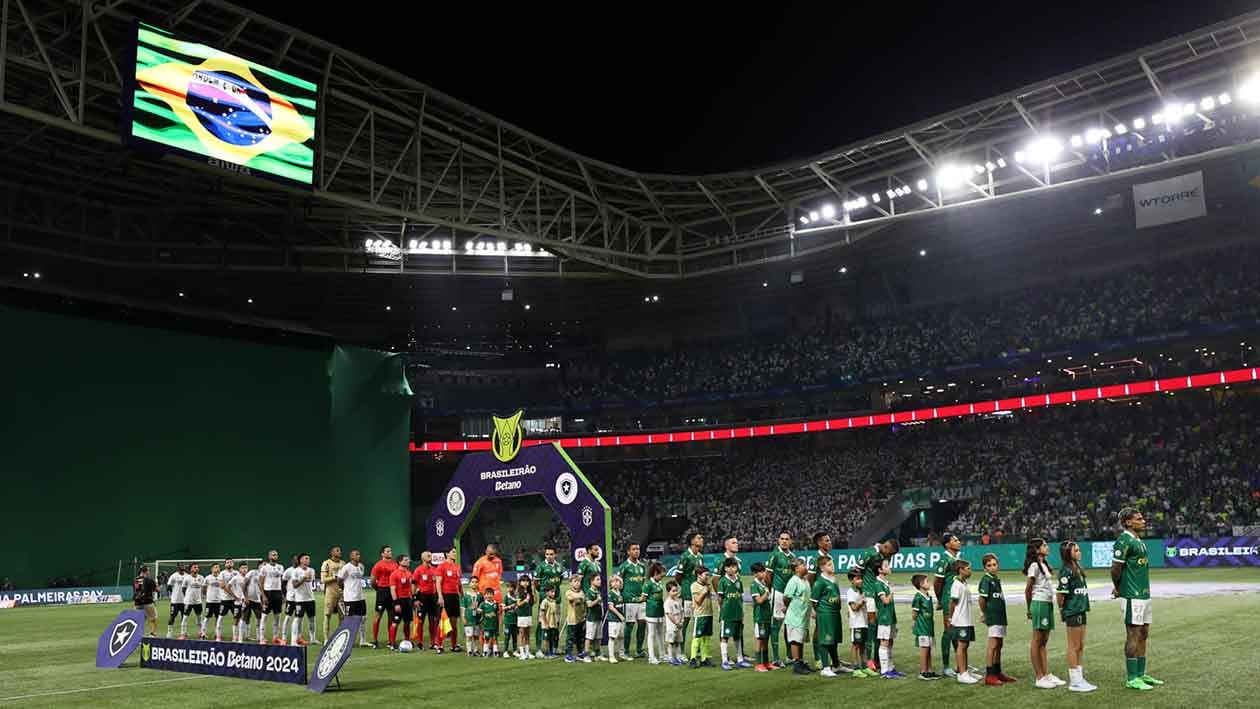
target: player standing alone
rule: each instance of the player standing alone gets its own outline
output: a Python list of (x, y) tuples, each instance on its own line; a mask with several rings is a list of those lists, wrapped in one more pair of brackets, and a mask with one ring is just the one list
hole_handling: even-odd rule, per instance
[(391, 575), (398, 569), (398, 565), (392, 558), (392, 547), (387, 545), (382, 547), (380, 554), (380, 560), (376, 562), (371, 571), (372, 580), (375, 591), (375, 607), (376, 615), (373, 625), (373, 647), (379, 647), (379, 626), (382, 615), (391, 614), (394, 606), (391, 587)]
[(1148, 690), (1165, 683), (1148, 675), (1146, 668), (1146, 647), (1152, 616), (1149, 575), (1149, 558), (1146, 546), (1140, 536), (1147, 526), (1143, 514), (1136, 509), (1126, 508), (1118, 515), (1123, 529), (1114, 545), (1111, 573), (1113, 584), (1112, 598), (1122, 598), (1126, 636), (1125, 649), (1127, 687), (1136, 690)]

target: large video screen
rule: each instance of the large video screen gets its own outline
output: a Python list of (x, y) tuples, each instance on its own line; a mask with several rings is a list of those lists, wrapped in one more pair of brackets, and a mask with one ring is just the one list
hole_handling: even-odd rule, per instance
[(169, 33), (146, 24), (138, 24), (129, 137), (153, 143), (237, 172), (272, 177), (309, 186), (313, 180), (318, 92), (314, 83), (201, 44), (181, 40)]

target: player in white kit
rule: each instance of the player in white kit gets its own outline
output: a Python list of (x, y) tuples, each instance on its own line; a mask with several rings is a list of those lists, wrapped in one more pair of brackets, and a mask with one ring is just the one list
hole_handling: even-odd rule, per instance
[(197, 614), (197, 622), (200, 626), (203, 616), (203, 601), (206, 579), (200, 573), (198, 564), (192, 564), (184, 585), (184, 601), (180, 632), (178, 639), (186, 639), (188, 620), (189, 615), (193, 613)]
[[(213, 564), (210, 572), (205, 578), (205, 598), (207, 605), (207, 611), (204, 617), (200, 619), (199, 637), (203, 640), (207, 639), (206, 630), (210, 618), (218, 618), (222, 611), (222, 603), (224, 599), (224, 590), (222, 586), (220, 564)], [(221, 637), (215, 639), (221, 641)]]
[(172, 638), (176, 618), (182, 616), (184, 601), (184, 588), (187, 581), (187, 575), (183, 564), (178, 564), (176, 572), (168, 576), (167, 586), (170, 590), (170, 611), (167, 628), (166, 638)]
[(251, 616), (257, 620), (257, 629), (253, 640), (264, 643), (263, 622), (264, 615), (262, 607), (261, 572), (257, 569), (249, 569), (243, 564), (240, 570), (244, 573), (244, 588), (246, 601), (241, 620), (242, 631), (241, 636), (241, 642), (247, 641), (249, 627)]
[(229, 558), (225, 560), (224, 569), (219, 573), (222, 603), (220, 608), (220, 612), (215, 621), (215, 636), (217, 641), (221, 641), (221, 621), (223, 617), (231, 614), (233, 618), (233, 627), (239, 615), (240, 611), (230, 587), (232, 581), (237, 575), (233, 559)]
[(241, 619), (247, 611), (247, 601), (245, 597), (245, 591), (247, 564), (243, 563), (233, 572), (227, 583), (228, 592), (232, 599), (232, 610), (233, 614), (232, 627), (232, 642), (243, 642), (244, 634), (241, 630)]
[(358, 637), (360, 647), (372, 647), (366, 640), (366, 621), (367, 609), (365, 596), (364, 567), (361, 560), (361, 552), (356, 549), (350, 552), (350, 560), (338, 573), (338, 577), (341, 582), (343, 593), (342, 601), (344, 608), (342, 613), (346, 616), (359, 616), (364, 618), (364, 622), (360, 624)]
[[(274, 644), (282, 644), (281, 616), (284, 610), (284, 568), (278, 563), (278, 553), (275, 549), (268, 552), (268, 560), (259, 567), (259, 577), (262, 588), (262, 612), (272, 618), (270, 637)], [(269, 634), (262, 631), (265, 623), (265, 617), (260, 623), (260, 643), (265, 643)]]
[(302, 638), (301, 629), (303, 617), (308, 619), (308, 628), (310, 636), (309, 642), (315, 643), (315, 606), (314, 593), (312, 585), (316, 577), (315, 570), (310, 567), (310, 554), (301, 554), (298, 564), (292, 571), (290, 586), (292, 592), (294, 612), (291, 631), (292, 645), (308, 645), (308, 640)]
[(280, 645), (286, 644), (295, 609), (294, 603), (292, 583), (298, 562), (298, 556), (294, 555), (291, 560), (291, 565), (284, 570), (282, 578), (282, 583), (284, 590), (285, 606), (280, 639)]

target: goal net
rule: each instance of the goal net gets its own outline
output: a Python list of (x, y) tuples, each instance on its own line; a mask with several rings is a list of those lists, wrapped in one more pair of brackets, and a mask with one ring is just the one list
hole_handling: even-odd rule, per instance
[(255, 557), (219, 557), (215, 558), (181, 559), (162, 559), (151, 562), (152, 577), (158, 584), (161, 594), (165, 595), (167, 591), (167, 580), (181, 565), (185, 571), (189, 570), (192, 564), (197, 564), (202, 575), (207, 575), (214, 564), (219, 564), (222, 569), (226, 558), (232, 558), (238, 567), (242, 563), (247, 563), (250, 569), (256, 569), (263, 559)]

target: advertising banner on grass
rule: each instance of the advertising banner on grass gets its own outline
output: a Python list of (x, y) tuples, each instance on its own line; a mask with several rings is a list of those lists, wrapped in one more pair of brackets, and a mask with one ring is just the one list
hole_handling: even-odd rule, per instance
[(1183, 537), (1169, 540), (1164, 553), (1164, 559), (1167, 566), (1180, 568), (1260, 566), (1260, 536), (1230, 536), (1228, 537)]
[(109, 586), (103, 587), (60, 588), (40, 589), (24, 589), (12, 591), (0, 591), (0, 609), (44, 605), (72, 605), (110, 603), (118, 603), (132, 598), (132, 590), (130, 586)]
[[(984, 555), (991, 553), (997, 556), (1000, 570), (1021, 570), (1026, 550), (1025, 543), (1012, 544), (969, 544), (962, 547), (962, 558), (972, 563), (975, 569), (981, 569), (981, 561)], [(926, 547), (903, 547), (890, 562), (893, 573), (904, 572), (914, 573), (934, 571), (937, 564), (946, 555), (942, 546)], [(1114, 540), (1078, 542), (1082, 550), (1082, 564), (1087, 568), (1109, 568), (1111, 563)], [(837, 573), (843, 573), (860, 563), (861, 558), (872, 549), (835, 549), (831, 553)], [(1165, 540), (1161, 538), (1149, 538), (1144, 540), (1147, 546), (1152, 568), (1165, 566)], [(749, 551), (739, 553), (745, 575), (753, 562), (767, 560), (769, 551)], [(705, 566), (711, 570), (720, 568), (722, 553), (703, 554)], [(1049, 562), (1053, 568), (1059, 565), (1058, 541), (1050, 542), (1051, 551)], [(678, 554), (662, 556), (660, 560), (668, 571), (678, 562)], [(797, 549), (796, 555), (811, 561), (818, 554), (814, 549)]]
[(223, 643), (194, 640), (146, 638), (141, 642), (141, 668), (223, 676), (277, 682), (305, 684), (307, 679), (306, 648), (301, 646), (281, 646), (246, 643)]

